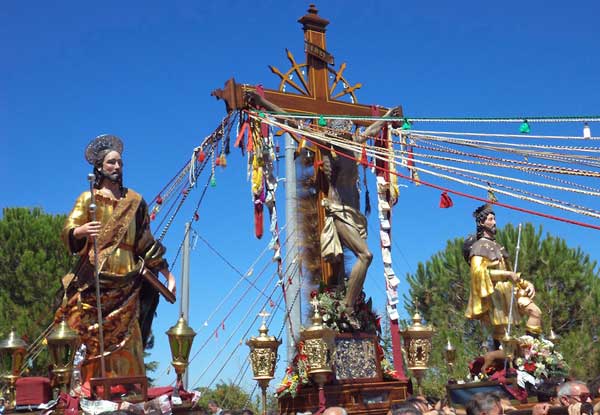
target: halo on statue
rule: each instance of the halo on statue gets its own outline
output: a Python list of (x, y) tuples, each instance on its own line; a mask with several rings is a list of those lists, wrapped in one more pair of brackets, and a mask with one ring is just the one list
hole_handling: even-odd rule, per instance
[(119, 137), (112, 135), (107, 134), (103, 134), (98, 136), (91, 141), (87, 146), (85, 150), (85, 157), (89, 164), (94, 165), (98, 159), (99, 153), (105, 150), (110, 150), (115, 151), (122, 155), (123, 151), (123, 142)]

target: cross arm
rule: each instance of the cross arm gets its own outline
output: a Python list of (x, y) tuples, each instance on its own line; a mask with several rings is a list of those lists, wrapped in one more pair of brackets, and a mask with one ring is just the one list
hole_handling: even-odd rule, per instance
[[(267, 109), (278, 112), (285, 112), (315, 114), (341, 115), (358, 116), (372, 116), (372, 107), (369, 105), (352, 103), (335, 100), (327, 100), (317, 99), (311, 96), (292, 94), (270, 89), (264, 89), (265, 100), (272, 106), (264, 105)], [(233, 77), (225, 83), (224, 88), (215, 90), (210, 94), (225, 102), (227, 111), (238, 110), (250, 107), (244, 98), (245, 92), (254, 92), (256, 87), (244, 84), (237, 84)], [(402, 108), (399, 106), (392, 110), (382, 107), (378, 107), (377, 111), (379, 116), (389, 116), (393, 110), (393, 116), (402, 117)], [(360, 125), (372, 125), (371, 121), (355, 122)], [(374, 127), (375, 131), (382, 126), (383, 121), (378, 121), (379, 125)]]

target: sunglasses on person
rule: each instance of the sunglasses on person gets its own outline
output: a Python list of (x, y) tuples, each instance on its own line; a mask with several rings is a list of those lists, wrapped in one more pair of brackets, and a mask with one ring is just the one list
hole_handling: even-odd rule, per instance
[(579, 402), (585, 402), (591, 399), (591, 394), (588, 392), (584, 392), (578, 395), (567, 395), (571, 398), (575, 399)]

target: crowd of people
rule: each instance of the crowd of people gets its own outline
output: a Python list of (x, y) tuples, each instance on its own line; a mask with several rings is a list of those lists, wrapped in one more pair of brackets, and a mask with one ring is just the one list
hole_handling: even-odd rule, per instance
[[(537, 403), (530, 405), (524, 405), (517, 409), (507, 395), (494, 392), (488, 393), (477, 393), (463, 406), (455, 406), (444, 399), (414, 395), (402, 402), (393, 404), (386, 415), (504, 415), (512, 412), (516, 415), (600, 415), (600, 376), (587, 383), (575, 380), (563, 381), (556, 379), (548, 379), (537, 387)], [(212, 400), (208, 402), (206, 414), (211, 415), (254, 415), (250, 409), (234, 410), (222, 409), (216, 401)], [(347, 409), (339, 406), (330, 406), (321, 415), (348, 415)], [(310, 411), (296, 415), (314, 415)], [(277, 415), (276, 412), (268, 411), (268, 415)]]
[[(537, 403), (532, 406), (526, 406), (518, 412), (525, 414), (530, 411), (532, 415), (564, 414), (569, 415), (600, 415), (600, 376), (587, 383), (581, 381), (573, 380), (563, 382), (557, 379), (548, 379), (537, 388)], [(420, 396), (412, 397), (400, 404), (394, 404), (387, 415), (503, 415), (517, 410), (506, 396), (496, 393), (477, 393), (467, 402), (464, 408), (456, 409), (443, 401)], [(330, 413), (328, 415), (346, 415)]]

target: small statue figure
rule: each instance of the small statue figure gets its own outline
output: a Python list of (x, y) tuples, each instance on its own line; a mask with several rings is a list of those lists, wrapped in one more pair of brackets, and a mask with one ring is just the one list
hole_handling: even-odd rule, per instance
[[(473, 214), (475, 218), (477, 229), (476, 236), (471, 235), (465, 242), (463, 249), (464, 256), (470, 266), (471, 283), (469, 300), (465, 314), (467, 318), (479, 320), (492, 328), (495, 348), (498, 348), (509, 323), (509, 314), (512, 318), (511, 325), (518, 324), (522, 315), (527, 316), (526, 331), (530, 334), (536, 336), (541, 333), (541, 312), (539, 308), (533, 301), (535, 294), (535, 289), (532, 283), (521, 278), (521, 274), (511, 271), (510, 261), (506, 249), (495, 241), (496, 229), (496, 223), (495, 214), (491, 205), (487, 204), (478, 208)], [(512, 295), (516, 296), (514, 302), (512, 314), (510, 308)]]

